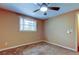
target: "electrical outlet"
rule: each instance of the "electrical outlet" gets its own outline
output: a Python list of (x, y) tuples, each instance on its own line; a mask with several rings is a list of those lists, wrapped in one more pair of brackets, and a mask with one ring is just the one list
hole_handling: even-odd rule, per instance
[(5, 42), (5, 46), (9, 45), (8, 44), (8, 42)]

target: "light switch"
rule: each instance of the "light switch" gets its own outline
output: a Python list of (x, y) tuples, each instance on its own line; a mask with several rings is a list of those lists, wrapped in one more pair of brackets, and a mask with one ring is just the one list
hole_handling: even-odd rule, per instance
[(74, 31), (71, 29), (69, 30), (67, 30), (67, 34), (70, 34)]
[(71, 33), (69, 32), (71, 31), (67, 30), (67, 34)]

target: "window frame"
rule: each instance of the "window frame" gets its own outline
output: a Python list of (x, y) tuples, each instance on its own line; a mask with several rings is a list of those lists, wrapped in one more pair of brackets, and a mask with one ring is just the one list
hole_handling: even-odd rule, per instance
[[(37, 31), (37, 21), (33, 19), (30, 18), (27, 18), (22, 16), (21, 15), (19, 20), (19, 30), (20, 32), (27, 32), (27, 31), (31, 31), (34, 32)], [(27, 30), (25, 30), (25, 27), (29, 27), (30, 28), (29, 26), (30, 26), (29, 23), (26, 24), (24, 23), (24, 20), (26, 20), (29, 21), (31, 23), (34, 22), (35, 24), (34, 24), (35, 26), (34, 26), (34, 29), (27, 29)], [(32, 27), (31, 28), (33, 28), (33, 25), (32, 24), (31, 25)], [(24, 25), (27, 25), (27, 26)], [(22, 27), (22, 30), (21, 27)], [(21, 19), (23, 19), (21, 20)], [(33, 21), (31, 22), (31, 21)], [(22, 21), (22, 22), (21, 21)], [(27, 25), (28, 24), (28, 25)], [(25, 27), (24, 26), (25, 26)]]

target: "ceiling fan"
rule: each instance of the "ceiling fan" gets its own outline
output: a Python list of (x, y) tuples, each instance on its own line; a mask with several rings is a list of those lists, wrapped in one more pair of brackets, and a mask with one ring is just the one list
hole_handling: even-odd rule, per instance
[(44, 13), (44, 15), (47, 15), (47, 11), (49, 10), (53, 10), (57, 11), (61, 8), (59, 7), (51, 7), (47, 6), (51, 3), (36, 3), (36, 6), (37, 4), (40, 8), (33, 11), (34, 12), (40, 11)]

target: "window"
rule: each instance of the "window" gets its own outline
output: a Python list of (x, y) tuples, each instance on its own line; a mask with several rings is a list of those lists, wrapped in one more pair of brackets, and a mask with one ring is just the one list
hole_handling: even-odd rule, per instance
[(35, 20), (31, 20), (28, 18), (20, 17), (20, 31), (36, 31), (36, 21)]

